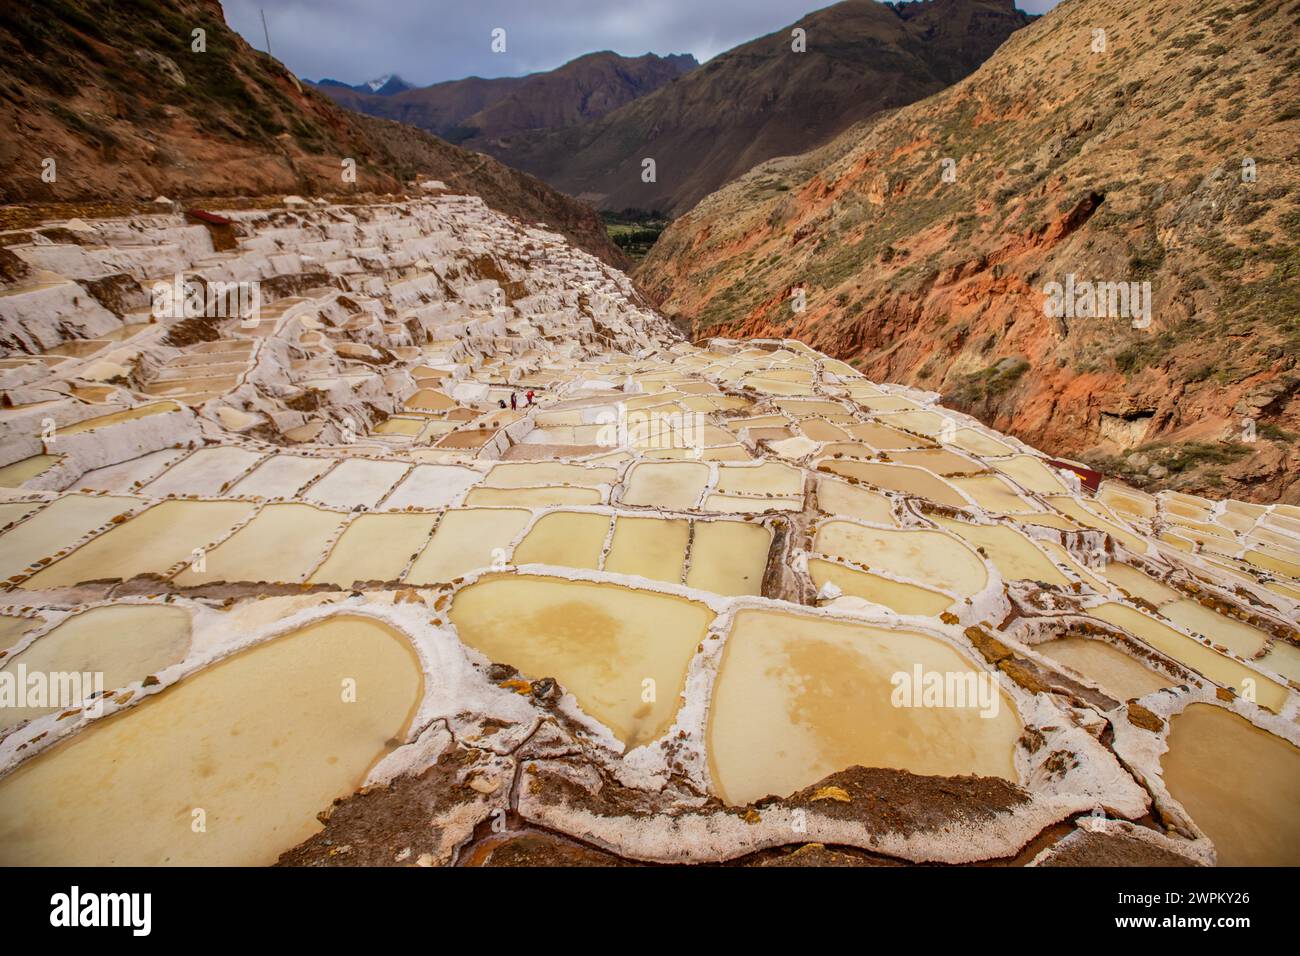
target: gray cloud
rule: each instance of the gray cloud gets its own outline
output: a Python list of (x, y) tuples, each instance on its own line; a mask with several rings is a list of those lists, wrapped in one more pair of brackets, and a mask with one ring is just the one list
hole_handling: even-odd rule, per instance
[[(473, 75), (493, 77), (548, 70), (584, 53), (609, 49), (624, 55), (691, 53), (701, 62), (738, 44), (780, 28), (824, 4), (814, 0), (494, 0), (449, 3), (444, 0), (222, 0), (227, 19), (254, 47), (265, 49), (260, 11), (265, 10), (273, 54), (299, 75), (313, 79), (330, 77), (355, 84), (394, 71), (418, 86)], [(492, 29), (506, 29), (507, 52), (494, 54), (490, 48)], [(1058, 0), (1019, 0), (1020, 9), (1040, 14)]]

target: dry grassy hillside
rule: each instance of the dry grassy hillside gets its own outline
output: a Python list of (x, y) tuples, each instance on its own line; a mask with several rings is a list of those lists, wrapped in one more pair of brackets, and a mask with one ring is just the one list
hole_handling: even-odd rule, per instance
[[(583, 247), (617, 265), (624, 262), (592, 209), (486, 156), (453, 146), (423, 131), (347, 111), (296, 78), (277, 60), (250, 47), (226, 25), (219, 0), (47, 0), (39, 4), (7, 4), (0, 8), (0, 124), (8, 133), (0, 142), (0, 202), (48, 202), (241, 194), (397, 192), (419, 174), (442, 180), (452, 188), (476, 192), (499, 211), (552, 225)], [(356, 183), (342, 179), (344, 158), (356, 160)], [(56, 160), (54, 181), (42, 179), (46, 159)], [(194, 30), (204, 30), (204, 51), (194, 50)]]
[[(950, 89), (853, 129), (816, 152), (766, 163), (704, 201), (668, 230), (639, 269), (638, 280), (667, 311), (694, 323), (696, 335), (792, 335), (853, 362), (873, 378), (918, 384), (1043, 448), (1084, 457), (1129, 481), (1265, 500), (1300, 501), (1300, 197), (1295, 166), (1300, 137), (1300, 2), (1070, 0), (1015, 35), (975, 74)], [(1150, 326), (1135, 328), (1131, 317), (1047, 316), (1043, 305), (1051, 286), (1077, 281), (1150, 283)], [(806, 311), (793, 311), (791, 293), (798, 287), (806, 294)]]

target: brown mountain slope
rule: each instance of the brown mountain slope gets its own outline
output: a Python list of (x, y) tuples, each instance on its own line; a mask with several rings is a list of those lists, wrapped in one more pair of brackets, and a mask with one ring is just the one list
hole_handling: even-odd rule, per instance
[(633, 58), (606, 51), (581, 56), (556, 69), (520, 77), (485, 78), (473, 77), (416, 88), (387, 96), (326, 84), (317, 87), (346, 108), (415, 126), (471, 148), (483, 149), (500, 137), (534, 129), (563, 127), (597, 119), (617, 108), (656, 89), (698, 65), (690, 55), (659, 56), (652, 53)]
[[(697, 334), (785, 334), (855, 362), (872, 378), (917, 384), (1042, 448), (1087, 458), (1131, 480), (1262, 500), (1300, 501), (1300, 200), (1295, 163), (1300, 146), (1300, 2), (1069, 0), (1012, 38), (976, 73), (951, 89), (849, 132), (817, 152), (766, 164), (703, 202), (668, 230), (639, 269), (638, 280), (665, 309), (694, 321)], [(1047, 317), (1048, 282), (1081, 281), (1150, 282), (1152, 322), (1144, 330), (1125, 318)], [(807, 310), (792, 311), (791, 289), (803, 287)], [(942, 159), (956, 159), (955, 182), (944, 182)], [(1106, 30), (1107, 52), (1090, 49), (1097, 29)], [(1256, 181), (1242, 171), (1252, 161)]]
[[(616, 265), (625, 262), (593, 210), (527, 175), (410, 127), (351, 113), (299, 81), (276, 60), (252, 48), (226, 26), (219, 0), (133, 0), (129, 5), (101, 0), (46, 0), (39, 4), (0, 4), (0, 124), (7, 133), (0, 141), (0, 202), (40, 202), (218, 195), (282, 193), (382, 193), (400, 190), (418, 174), (439, 179), (453, 189), (474, 192), (498, 210), (531, 221), (545, 221), (584, 248)], [(356, 183), (343, 181), (343, 158), (355, 159)], [(191, 49), (195, 29), (206, 30), (204, 52)], [(53, 159), (54, 181), (41, 177)]]
[[(1013, 7), (1012, 0), (930, 0), (892, 5), (869, 0), (848, 0), (812, 13), (785, 29), (737, 47), (657, 91), (590, 123), (557, 131), (520, 134), (491, 148), (498, 158), (607, 209), (639, 208), (679, 215), (716, 188), (770, 157), (806, 151), (868, 116), (920, 99), (966, 76), (1030, 18)], [(656, 161), (656, 183), (642, 182), (643, 159)], [(806, 31), (806, 52), (792, 51), (794, 28)]]

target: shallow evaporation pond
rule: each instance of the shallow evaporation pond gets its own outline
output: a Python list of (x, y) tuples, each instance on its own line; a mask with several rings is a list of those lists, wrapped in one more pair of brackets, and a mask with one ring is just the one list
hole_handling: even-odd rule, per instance
[[(20, 653), (6, 660), (3, 671), (16, 675), (20, 664), (26, 674), (60, 674), (102, 675), (102, 687), (87, 685), (83, 688), (85, 697), (97, 690), (111, 691), (140, 680), (182, 660), (190, 645), (190, 616), (185, 610), (171, 605), (127, 604), (93, 608), (73, 616), (38, 638)], [(67, 708), (75, 708), (81, 702), (61, 699), (59, 706), (37, 707), (0, 707), (0, 729), (14, 726), (22, 721)]]
[(1067, 490), (1060, 478), (1038, 458), (1027, 455), (1018, 455), (1012, 457), (988, 462), (995, 468), (1010, 477), (1026, 490), (1042, 494), (1060, 494)]
[(1225, 646), (1234, 653), (1246, 659), (1251, 659), (1266, 647), (1270, 636), (1245, 623), (1218, 613), (1191, 599), (1183, 599), (1159, 607), (1161, 615), (1196, 633), (1208, 638), (1215, 643)]
[(4, 614), (0, 616), (0, 651), (6, 651), (24, 637), (29, 632), (41, 626), (45, 619), (41, 617), (28, 617)]
[(876, 462), (831, 459), (822, 461), (819, 467), (832, 473), (867, 482), (880, 488), (926, 498), (935, 502), (958, 508), (970, 507), (970, 502), (951, 485), (941, 478), (922, 469), (909, 466)]
[(1180, 599), (1182, 595), (1178, 592), (1133, 566), (1117, 561), (1109, 561), (1101, 571), (1102, 575), (1114, 586), (1130, 595), (1147, 601), (1157, 607)]
[(683, 519), (670, 519), (647, 516), (620, 515), (616, 518), (610, 551), (605, 560), (604, 570), (617, 573), (638, 575), (655, 580), (676, 583), (681, 581), (690, 529), (689, 522)]
[(683, 598), (609, 584), (578, 582), (516, 574), (488, 576), (457, 593), (450, 614), (461, 640), (495, 662), (512, 664), (528, 678), (555, 677), (576, 699), (583, 711), (609, 728), (629, 749), (659, 738), (673, 722), (679, 706), (688, 664), (714, 616), (705, 605)]
[(439, 517), (437, 513), (423, 514), (364, 514), (357, 517), (349, 524), (332, 548), (328, 558), (308, 578), (309, 583), (331, 583), (346, 587), (358, 582), (398, 580), (407, 566), (428, 542)]
[(248, 517), (257, 506), (239, 501), (166, 501), (97, 537), (27, 580), (22, 586), (34, 589), (75, 585), (80, 582), (111, 579), (127, 580), (141, 573), (162, 573), (183, 560), (192, 561), (195, 548), (205, 548)]
[(475, 569), (505, 563), (511, 543), (533, 517), (531, 511), (514, 508), (470, 508), (449, 510), (443, 516), (429, 543), (416, 559), (406, 577), (406, 582), (412, 584), (428, 584), (448, 582)]
[(513, 487), (509, 488), (479, 487), (472, 488), (465, 497), (464, 504), (468, 506), (502, 506), (515, 505), (525, 507), (544, 507), (560, 505), (588, 505), (601, 503), (602, 495), (599, 489), (567, 486), (552, 486), (535, 488)]
[(216, 582), (264, 582), (299, 583), (322, 559), (347, 518), (345, 514), (323, 510), (310, 505), (291, 502), (268, 504), (247, 524), (205, 555), (202, 562), (193, 562), (174, 577), (173, 582), (181, 587), (194, 587)]
[[(405, 637), (386, 625), (361, 616), (338, 616), (311, 625), (222, 661), (128, 710), (99, 721), (0, 779), (0, 865), (264, 865), (321, 829), (315, 815), (338, 797), (353, 793), (375, 762), (404, 738), (422, 693), (422, 667)], [(196, 810), (203, 810), (205, 833), (192, 828)]]
[(947, 479), (951, 484), (966, 494), (978, 505), (986, 511), (1001, 514), (1022, 514), (1035, 511), (1039, 507), (1021, 496), (1003, 479), (994, 475), (981, 475), (969, 477), (958, 477)]
[(1085, 638), (1063, 637), (1035, 645), (1034, 650), (1083, 675), (1098, 685), (1102, 691), (1119, 701), (1126, 701), (1180, 683), (1172, 678), (1147, 668), (1136, 659), (1118, 648), (1103, 641)]
[(641, 462), (632, 469), (622, 499), (625, 504), (657, 507), (662, 509), (679, 511), (694, 508), (709, 481), (710, 470), (708, 465), (694, 462)]
[(896, 581), (821, 559), (813, 559), (808, 562), (809, 572), (814, 584), (819, 590), (828, 582), (840, 588), (845, 595), (856, 597), (890, 608), (900, 614), (936, 616), (954, 603), (953, 597), (915, 585)]
[(872, 528), (846, 521), (830, 520), (821, 525), (814, 538), (814, 550), (851, 561), (866, 568), (886, 571), (895, 576), (930, 585), (963, 597), (970, 597), (982, 590), (988, 582), (988, 573), (982, 559), (959, 539), (944, 532), (912, 529), (902, 530)]
[[(724, 801), (737, 806), (770, 794), (783, 797), (853, 765), (902, 769), (918, 774), (995, 776), (1018, 782), (1013, 753), (1023, 727), (1013, 703), (991, 676), (940, 639), (916, 632), (850, 624), (783, 612), (744, 610), (736, 616), (715, 685), (709, 718), (708, 751), (713, 784)], [(953, 675), (954, 690), (960, 678), (964, 694), (942, 698), (945, 704), (962, 706), (897, 706), (895, 673), (913, 678), (919, 665), (923, 674)], [(968, 691), (983, 686), (982, 704), (980, 694)]]
[(710, 521), (696, 521), (690, 551), (690, 564), (686, 579), (687, 586), (727, 596), (760, 595), (772, 541), (772, 532), (762, 525), (743, 521), (714, 520)]
[(115, 517), (139, 507), (141, 503), (137, 498), (70, 494), (58, 498), (41, 511), (5, 533), (0, 539), (0, 577), (8, 577), (76, 542), (94, 530), (107, 524)]
[(888, 497), (880, 493), (829, 478), (819, 477), (817, 485), (817, 506), (819, 510), (831, 514), (842, 515), (878, 524), (891, 525), (898, 524), (893, 514), (893, 503)]
[(59, 456), (43, 454), (38, 454), (11, 464), (0, 467), (0, 488), (17, 488), (21, 486), (27, 481), (45, 472), (59, 460)]
[(1027, 580), (1066, 588), (1070, 582), (1031, 540), (1015, 529), (1005, 525), (981, 525), (935, 516), (935, 523), (965, 540), (974, 547), (983, 550), (1006, 581)]
[(67, 425), (59, 426), (59, 435), (76, 434), (146, 417), (157, 414), (164, 414), (180, 410), (180, 405), (173, 401), (162, 401), (143, 405), (102, 416), (86, 419)]
[(1300, 749), (1227, 710), (1210, 704), (1194, 703), (1172, 718), (1167, 753), (1161, 758), (1162, 772), (1166, 787), (1214, 843), (1219, 866), (1300, 866), (1300, 771)]
[(616, 469), (604, 467), (589, 468), (579, 465), (556, 462), (528, 462), (524, 463), (504, 463), (495, 465), (483, 481), (484, 486), (496, 488), (530, 488), (545, 485), (563, 484), (592, 486), (600, 484), (610, 484), (617, 480), (618, 474)]
[(609, 532), (611, 519), (609, 515), (575, 512), (553, 512), (541, 516), (515, 550), (512, 560), (515, 565), (544, 564), (575, 568), (598, 569), (605, 541)]
[(1276, 713), (1280, 712), (1288, 696), (1287, 688), (1232, 658), (1219, 652), (1153, 617), (1127, 605), (1115, 603), (1106, 603), (1088, 610), (1092, 616), (1124, 629), (1174, 659), (1222, 686), (1232, 688), (1241, 695), (1247, 686), (1253, 686), (1257, 704)]

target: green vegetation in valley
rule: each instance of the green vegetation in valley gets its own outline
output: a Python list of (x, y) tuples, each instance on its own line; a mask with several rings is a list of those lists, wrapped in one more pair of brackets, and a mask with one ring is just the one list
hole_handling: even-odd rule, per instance
[(602, 211), (601, 216), (610, 239), (633, 261), (639, 261), (646, 255), (670, 222), (665, 214), (657, 211), (632, 208), (627, 208), (619, 212)]

